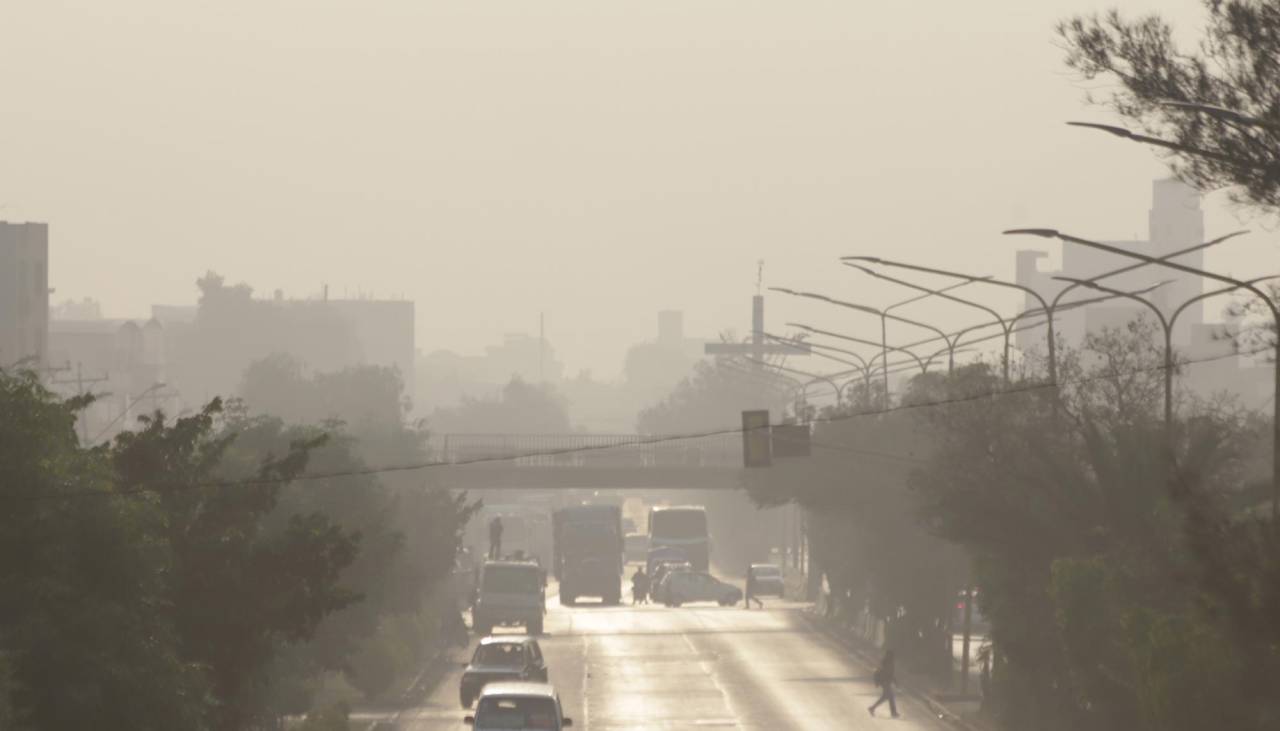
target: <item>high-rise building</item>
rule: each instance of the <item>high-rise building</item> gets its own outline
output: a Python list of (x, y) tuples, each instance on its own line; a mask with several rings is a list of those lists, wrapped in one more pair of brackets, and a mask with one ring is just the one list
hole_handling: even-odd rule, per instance
[(44, 223), (11, 223), (0, 221), (0, 367), (8, 367), (25, 361), (37, 367), (47, 365), (49, 306), (48, 267), (48, 225)]
[[(1119, 248), (1153, 257), (1163, 257), (1204, 242), (1204, 217), (1198, 192), (1175, 178), (1153, 181), (1153, 200), (1148, 217), (1148, 238), (1105, 242)], [(1047, 251), (1023, 250), (1016, 253), (1017, 282), (1033, 289), (1049, 300), (1068, 284), (1052, 279), (1056, 276), (1084, 279), (1133, 264), (1133, 260), (1088, 247), (1067, 244), (1062, 247), (1061, 270), (1041, 271), (1039, 261), (1048, 257)], [(1203, 291), (1204, 280), (1199, 277), (1152, 265), (1103, 280), (1107, 287), (1133, 292), (1161, 284), (1144, 296), (1166, 313)], [(1054, 319), (1059, 336), (1069, 344), (1078, 343), (1086, 333), (1103, 327), (1120, 325), (1142, 314), (1151, 315), (1141, 304), (1122, 298), (1115, 298), (1077, 309), (1065, 309)], [(1180, 315), (1174, 329), (1174, 343), (1184, 347), (1191, 346), (1204, 322), (1203, 304), (1196, 304)], [(1018, 333), (1018, 348), (1043, 348), (1043, 331), (1035, 329)], [(1099, 292), (1080, 287), (1063, 298), (1063, 303), (1098, 298)], [(1177, 262), (1196, 268), (1203, 268), (1203, 250), (1176, 257)], [(1023, 303), (1026, 309), (1038, 308), (1039, 302), (1028, 295)]]
[[(1229, 301), (1228, 296), (1194, 303), (1178, 315), (1171, 340), (1179, 354), (1196, 362), (1179, 381), (1203, 395), (1228, 390), (1249, 402), (1265, 392), (1271, 381), (1270, 367), (1259, 367), (1245, 359), (1234, 357), (1230, 340), (1222, 337), (1223, 324), (1206, 323), (1205, 307), (1224, 308)], [(1154, 181), (1147, 239), (1104, 242), (1116, 247), (1158, 259), (1205, 242), (1205, 225), (1198, 191), (1171, 177)], [(1023, 250), (1016, 253), (1017, 282), (1029, 287), (1050, 302), (1069, 285), (1052, 277), (1087, 279), (1134, 264), (1135, 260), (1085, 246), (1063, 244), (1060, 270), (1042, 270), (1040, 262), (1050, 256), (1047, 251)], [(1150, 309), (1131, 299), (1116, 297), (1078, 308), (1066, 307), (1073, 301), (1102, 299), (1106, 294), (1081, 286), (1063, 296), (1055, 320), (1056, 335), (1069, 347), (1078, 347), (1086, 334), (1107, 327), (1118, 327), (1140, 316), (1155, 319)], [(1152, 264), (1100, 281), (1109, 288), (1130, 292), (1147, 291), (1141, 295), (1168, 317), (1184, 303), (1206, 291), (1206, 278)], [(1043, 327), (1024, 330), (1016, 335), (1018, 349), (1045, 352), (1045, 331)], [(1176, 256), (1173, 261), (1198, 269), (1204, 269), (1204, 249)], [(1039, 301), (1028, 295), (1023, 303), (1026, 310), (1039, 308)], [(1208, 289), (1220, 289), (1220, 285), (1209, 281)]]

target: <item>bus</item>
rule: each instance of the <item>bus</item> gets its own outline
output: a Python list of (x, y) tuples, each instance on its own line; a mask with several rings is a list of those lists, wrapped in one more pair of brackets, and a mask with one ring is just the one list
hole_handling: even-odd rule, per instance
[(710, 545), (706, 509), (702, 506), (665, 506), (650, 508), (648, 523), (650, 550), (666, 547), (677, 549), (683, 552), (695, 569), (702, 571), (709, 571)]

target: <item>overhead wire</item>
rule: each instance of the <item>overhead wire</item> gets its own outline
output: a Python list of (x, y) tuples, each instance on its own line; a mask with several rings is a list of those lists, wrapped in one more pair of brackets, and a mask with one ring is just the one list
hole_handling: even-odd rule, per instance
[[(670, 443), (722, 436), (741, 435), (749, 431), (768, 430), (770, 425), (744, 430), (741, 426), (692, 432), (644, 436), (623, 444), (586, 445), (452, 460), (430, 460), (422, 462), (315, 473), (304, 473), (285, 478), (249, 478), (193, 482), (156, 489), (165, 481), (151, 480), (112, 490), (75, 490), (52, 493), (0, 494), (0, 501), (61, 500), (76, 498), (104, 498), (205, 489), (272, 486), (298, 482), (312, 482), (347, 477), (369, 476), (426, 470), (444, 467), (459, 467), (507, 462), (528, 458), (561, 456)], [(1046, 382), (1029, 383), (996, 390), (943, 399), (820, 416), (810, 419), (809, 424), (835, 423), (1012, 396), (1111, 379), (1115, 377), (1162, 371), (1167, 366), (1163, 363), (1118, 373), (1110, 373), (1052, 383)], [(1247, 351), (1226, 353), (1197, 359), (1185, 359), (1174, 364), (1174, 368), (1234, 358), (1253, 356), (1274, 350), (1274, 345)], [(922, 461), (914, 457), (870, 450), (859, 450), (871, 455), (910, 461)], [(823, 447), (853, 452), (857, 449), (824, 444)]]

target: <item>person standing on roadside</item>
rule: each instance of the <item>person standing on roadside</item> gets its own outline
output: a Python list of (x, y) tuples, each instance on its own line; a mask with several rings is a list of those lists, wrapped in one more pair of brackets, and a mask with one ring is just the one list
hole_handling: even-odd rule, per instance
[(644, 571), (644, 567), (638, 567), (632, 578), (633, 594), (633, 604), (644, 604), (648, 603), (648, 595), (650, 587), (650, 578)]
[(874, 683), (882, 689), (880, 698), (868, 708), (870, 715), (874, 716), (876, 708), (888, 700), (892, 718), (899, 718), (897, 710), (893, 684), (895, 680), (895, 658), (893, 650), (887, 650), (873, 677)]

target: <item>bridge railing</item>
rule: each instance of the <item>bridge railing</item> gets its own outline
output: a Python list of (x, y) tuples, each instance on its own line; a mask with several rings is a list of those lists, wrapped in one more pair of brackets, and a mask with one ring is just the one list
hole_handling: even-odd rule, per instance
[(614, 467), (633, 468), (656, 467), (737, 467), (742, 465), (742, 444), (740, 434), (729, 434), (682, 438), (655, 435), (619, 434), (444, 434), (431, 440), (435, 459), (453, 464), (474, 463), (478, 466), (563, 467)]

